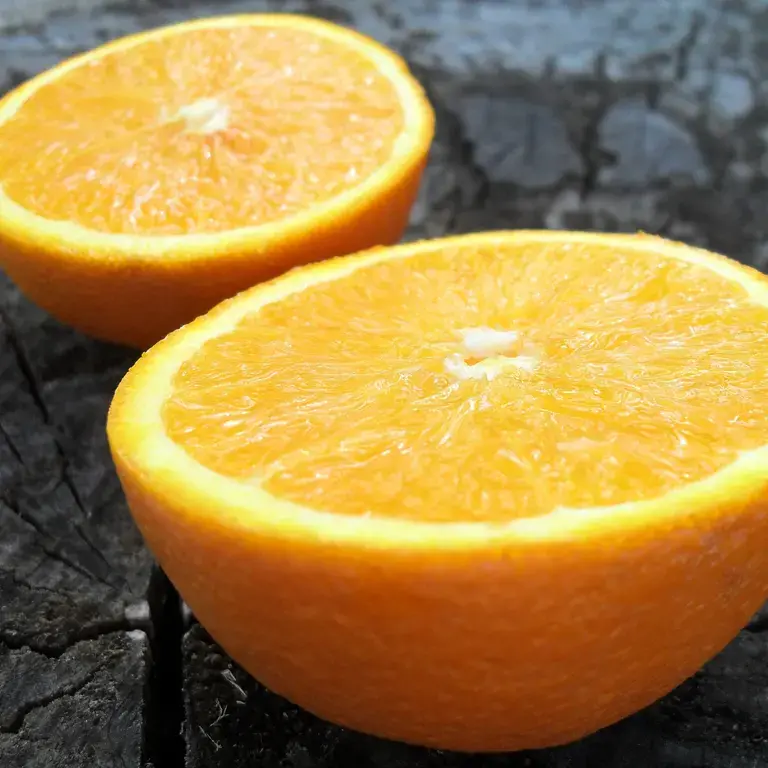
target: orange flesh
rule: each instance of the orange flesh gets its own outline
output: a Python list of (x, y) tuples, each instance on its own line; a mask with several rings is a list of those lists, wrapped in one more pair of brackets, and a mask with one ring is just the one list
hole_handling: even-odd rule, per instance
[(50, 219), (71, 221), (100, 232), (154, 235), (209, 233), (274, 221), (326, 200), (360, 183), (387, 160), (404, 123), (394, 86), (360, 54), (306, 30), (245, 26), (236, 28), (190, 30), (158, 40), (150, 40), (78, 67), (38, 90), (0, 130), (0, 153), (4, 193), (26, 209)]
[[(347, 515), (371, 515), (433, 521), (502, 521), (545, 514), (559, 506), (586, 507), (651, 498), (708, 475), (732, 461), (741, 451), (768, 443), (767, 308), (751, 302), (744, 289), (699, 266), (667, 258), (591, 245), (460, 247), (377, 264), (255, 310), (236, 329), (205, 344), (177, 373), (174, 397), (164, 405), (166, 432), (200, 463), (221, 474), (263, 485), (271, 494), (316, 508)], [(463, 378), (446, 370), (446, 359), (476, 362), (463, 346), (459, 330), (487, 327), (519, 334), (502, 359), (527, 359), (528, 369), (507, 364), (494, 378)]]

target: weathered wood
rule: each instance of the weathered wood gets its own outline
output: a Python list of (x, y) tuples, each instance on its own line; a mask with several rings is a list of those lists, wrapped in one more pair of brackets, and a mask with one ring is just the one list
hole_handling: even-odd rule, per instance
[(140, 768), (145, 742), (144, 727), (150, 621), (149, 600), (150, 560), (130, 520), (108, 457), (103, 426), (109, 396), (132, 356), (88, 341), (53, 322), (20, 298), (4, 278), (0, 278), (0, 687), (0, 764), (5, 768), (73, 768), (97, 765)]
[(11, 644), (57, 648), (113, 628), (139, 626), (148, 620), (147, 595), (151, 562), (130, 519), (109, 458), (104, 431), (105, 415), (111, 394), (134, 354), (92, 342), (57, 324), (20, 297), (4, 277), (0, 283), (0, 509), (0, 589), (4, 600), (0, 619), (0, 640)]
[(0, 644), (0, 765), (7, 768), (141, 768), (144, 697), (143, 687), (148, 660), (147, 637), (142, 631), (111, 633), (95, 640), (75, 643), (59, 655), (50, 656), (27, 649), (12, 650)]
[[(651, 231), (711, 247), (765, 269), (768, 263), (768, 13), (764, 0), (518, 0), (401, 0), (384, 4), (375, 0), (145, 0), (119, 5), (107, 0), (0, 0), (0, 91), (75, 52), (112, 37), (195, 15), (268, 9), (308, 12), (357, 27), (406, 54), (439, 113), (438, 133), (409, 238), (489, 228), (540, 227)], [(29, 305), (0, 277), (0, 644), (0, 680), (23, 681), (22, 691), (0, 685), (1, 766), (137, 765), (142, 743), (158, 768), (181, 768), (178, 748), (152, 749), (152, 741), (169, 743), (181, 724), (178, 705), (180, 620), (171, 594), (157, 581), (153, 616), (149, 617), (150, 561), (128, 516), (107, 454), (103, 431), (107, 402), (133, 353), (86, 340)], [(656, 706), (575, 746), (526, 755), (477, 758), (422, 751), (371, 739), (326, 725), (263, 690), (222, 654), (198, 627), (184, 639), (184, 725), (188, 768), (327, 768), (592, 767), (750, 768), (768, 763), (766, 692), (768, 688), (768, 623), (763, 615), (705, 670)], [(139, 628), (153, 635), (156, 664), (150, 676)], [(149, 709), (142, 689), (148, 680)], [(149, 728), (138, 732), (145, 714)]]

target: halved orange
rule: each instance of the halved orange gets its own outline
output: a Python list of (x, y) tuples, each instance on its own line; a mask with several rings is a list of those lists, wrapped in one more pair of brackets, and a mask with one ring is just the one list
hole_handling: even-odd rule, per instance
[(616, 721), (666, 693), (724, 646), (768, 596), (768, 279), (724, 257), (655, 237), (523, 231), (478, 234), (378, 250), (301, 269), (235, 297), (158, 344), (129, 372), (116, 393), (107, 423), (111, 448), (131, 509), (147, 543), (202, 623), (232, 656), (268, 687), (331, 721), (374, 734), (436, 747), (466, 750), (513, 750), (565, 743)]
[(234, 293), (296, 265), (398, 241), (406, 225), (433, 134), (433, 111), (401, 58), (367, 37), (325, 21), (290, 15), (244, 15), (202, 19), (123, 38), (66, 62), (24, 84), (0, 101), (0, 263), (29, 297), (58, 318), (94, 336), (143, 348)]

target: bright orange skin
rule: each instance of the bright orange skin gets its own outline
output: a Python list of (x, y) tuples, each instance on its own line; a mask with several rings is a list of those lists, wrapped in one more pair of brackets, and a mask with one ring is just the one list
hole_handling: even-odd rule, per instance
[(37, 240), (14, 237), (0, 227), (0, 264), (27, 297), (62, 322), (96, 338), (145, 349), (166, 335), (244, 288), (269, 279), (297, 265), (355, 252), (375, 245), (389, 245), (398, 241), (406, 228), (426, 160), (426, 154), (399, 176), (392, 178), (382, 197), (368, 198), (316, 226), (304, 227), (266, 245), (255, 238), (253, 242), (222, 248), (217, 252), (186, 256), (178, 253), (169, 261), (130, 259), (101, 250), (74, 256), (66, 242)]
[(664, 695), (723, 648), (764, 601), (768, 579), (768, 494), (735, 502), (709, 525), (699, 515), (674, 528), (648, 526), (592, 540), (460, 553), (438, 552), (429, 555), (389, 551), (385, 557), (331, 543), (258, 538), (218, 525), (213, 514), (203, 530), (188, 521), (189, 511), (145, 488), (117, 459), (117, 466), (133, 514), (151, 549), (197, 617), (224, 649), (266, 686), (327, 720), (382, 736), (434, 747), (474, 751), (501, 751), (545, 747), (566, 743), (613, 723)]

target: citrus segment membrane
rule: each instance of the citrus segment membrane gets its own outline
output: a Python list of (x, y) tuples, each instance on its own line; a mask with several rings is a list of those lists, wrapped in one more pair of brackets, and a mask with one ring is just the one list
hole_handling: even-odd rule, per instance
[(714, 473), (744, 452), (768, 443), (767, 308), (755, 302), (742, 286), (701, 265), (635, 249), (593, 244), (524, 243), (511, 240), (434, 248), (369, 265), (254, 310), (232, 330), (205, 343), (179, 370), (162, 414), (168, 435), (203, 466), (303, 505), (344, 515), (368, 515), (436, 522), (501, 521), (546, 514), (559, 507), (591, 507), (652, 498)]
[(47, 83), (29, 97), (25, 107), (0, 126), (0, 156), (4, 157), (3, 192), (18, 204), (45, 218), (72, 222), (99, 232), (153, 235), (213, 233), (275, 221), (322, 202), (361, 183), (390, 157), (405, 122), (395, 85), (361, 52), (321, 34), (287, 26), (243, 25), (185, 29), (108, 53)]

